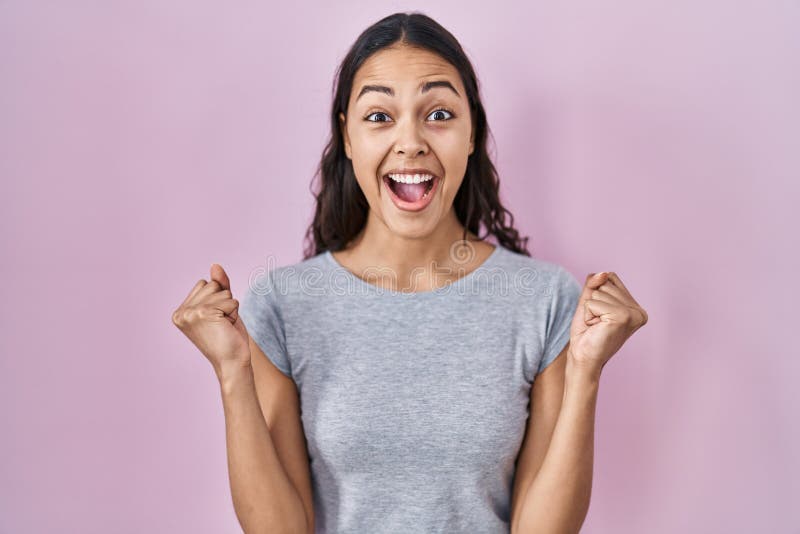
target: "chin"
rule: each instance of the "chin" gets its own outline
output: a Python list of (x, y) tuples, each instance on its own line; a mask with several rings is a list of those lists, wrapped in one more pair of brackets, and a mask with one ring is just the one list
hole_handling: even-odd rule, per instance
[(437, 220), (427, 220), (415, 219), (404, 221), (395, 219), (387, 219), (387, 226), (391, 233), (399, 237), (410, 239), (422, 239), (431, 236), (436, 228)]

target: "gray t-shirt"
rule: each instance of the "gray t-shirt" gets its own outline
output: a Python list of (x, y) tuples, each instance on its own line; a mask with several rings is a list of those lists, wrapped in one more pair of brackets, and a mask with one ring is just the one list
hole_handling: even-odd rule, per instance
[(316, 533), (337, 533), (508, 533), (515, 466), (529, 414), (529, 397), (534, 377), (553, 361), (568, 342), (570, 326), (582, 287), (574, 276), (557, 264), (519, 254), (498, 245), (481, 266), (443, 288), (414, 293), (385, 289), (361, 279), (345, 268), (328, 252), (251, 277), (239, 311), (250, 335), (276, 367), (296, 382), (300, 397), (302, 423), (307, 441), (312, 479)]

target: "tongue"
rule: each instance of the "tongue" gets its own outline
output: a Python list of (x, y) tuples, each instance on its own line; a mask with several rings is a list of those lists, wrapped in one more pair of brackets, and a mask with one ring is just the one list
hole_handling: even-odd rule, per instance
[(416, 202), (420, 200), (424, 194), (429, 184), (426, 182), (415, 184), (409, 184), (396, 182), (393, 189), (397, 196), (403, 200), (409, 202)]

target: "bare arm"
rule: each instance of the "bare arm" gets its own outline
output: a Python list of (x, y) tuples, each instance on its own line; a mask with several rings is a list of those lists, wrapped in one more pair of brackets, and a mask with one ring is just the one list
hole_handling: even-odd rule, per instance
[[(544, 387), (533, 386), (532, 395), (547, 401), (537, 408), (539, 401), (532, 404), (532, 443), (520, 456), (520, 466), (524, 468), (519, 484), (522, 506), (516, 509), (517, 521), (511, 525), (513, 534), (567, 534), (578, 533), (589, 510), (593, 471), (595, 414), (600, 377), (603, 367), (629, 337), (648, 321), (648, 313), (635, 301), (615, 271), (588, 274), (571, 324), (570, 339), (567, 346), (561, 402), (552, 434), (545, 446), (561, 383), (559, 366), (541, 371)], [(545, 422), (544, 429), (536, 430), (541, 421)], [(541, 465), (537, 470), (536, 465), (543, 453)]]
[(258, 399), (251, 365), (243, 365), (238, 363), (218, 372), (225, 417), (229, 476), (234, 507), (239, 521), (245, 533), (254, 534), (263, 532), (272, 534), (305, 532), (309, 531), (302, 501), (281, 463)]
[(523, 492), (522, 512), (514, 534), (567, 534), (578, 533), (588, 512), (591, 492), (594, 448), (594, 430), (596, 403), (599, 386), (599, 376), (574, 368), (568, 358), (566, 368), (562, 404), (549, 446), (541, 467), (527, 490)]
[(181, 330), (210, 362), (220, 383), (225, 419), (229, 477), (235, 513), (246, 534), (265, 532), (278, 534), (312, 532), (314, 528), (311, 482), (294, 382), (274, 367), (250, 337), (238, 312), (239, 303), (230, 290), (230, 280), (220, 264), (211, 264), (211, 281), (199, 280), (172, 315), (172, 323)]

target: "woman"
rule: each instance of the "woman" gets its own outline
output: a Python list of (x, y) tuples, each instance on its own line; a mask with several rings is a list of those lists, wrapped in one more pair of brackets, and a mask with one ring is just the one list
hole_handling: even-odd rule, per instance
[(648, 319), (615, 273), (589, 274), (583, 287), (561, 266), (531, 257), (500, 202), (496, 172), (486, 150), (487, 124), (474, 72), (457, 39), (426, 15), (397, 13), (378, 22), (362, 33), (340, 66), (332, 112), (332, 135), (320, 165), (321, 184), (303, 261), (261, 274), (251, 282), (240, 309), (223, 268), (213, 264), (210, 283), (200, 279), (172, 319), (211, 361), (220, 380), (226, 423), (230, 481), (236, 513), (246, 532), (578, 532), (588, 510), (592, 475), (594, 414), (601, 369), (627, 338)]

